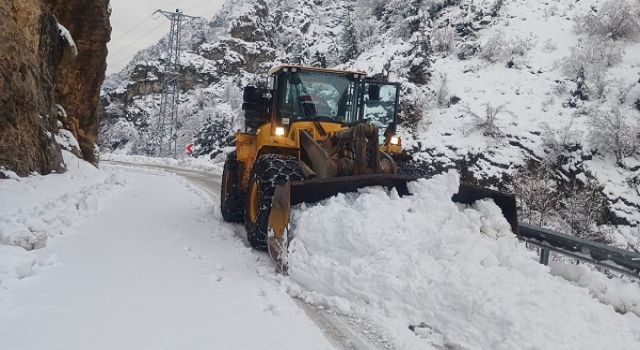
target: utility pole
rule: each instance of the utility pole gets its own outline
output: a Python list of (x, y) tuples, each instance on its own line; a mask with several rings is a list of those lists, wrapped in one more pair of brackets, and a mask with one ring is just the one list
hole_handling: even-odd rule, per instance
[(182, 50), (181, 35), (183, 24), (199, 17), (187, 16), (180, 10), (176, 9), (175, 12), (161, 10), (157, 10), (154, 14), (158, 13), (164, 16), (170, 20), (171, 25), (164, 64), (164, 71), (162, 75), (162, 90), (161, 103), (155, 133), (155, 152), (158, 157), (173, 155), (173, 158), (177, 156), (178, 111), (180, 91), (180, 58)]

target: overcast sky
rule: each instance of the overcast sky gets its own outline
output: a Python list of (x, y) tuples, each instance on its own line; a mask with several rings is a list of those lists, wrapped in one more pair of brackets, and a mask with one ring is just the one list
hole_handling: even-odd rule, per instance
[(108, 74), (114, 73), (123, 68), (138, 51), (155, 43), (169, 31), (169, 22), (162, 16), (152, 16), (153, 12), (158, 9), (173, 11), (180, 8), (186, 14), (207, 18), (211, 18), (223, 4), (225, 0), (111, 0), (112, 14), (111, 18), (112, 32), (112, 38), (109, 44), (108, 69)]

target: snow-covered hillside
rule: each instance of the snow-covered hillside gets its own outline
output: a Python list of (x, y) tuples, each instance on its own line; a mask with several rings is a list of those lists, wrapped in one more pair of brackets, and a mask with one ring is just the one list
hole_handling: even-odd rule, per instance
[[(379, 78), (402, 82), (403, 139), (415, 158), (434, 174), (456, 167), (462, 174), (463, 180), (514, 192), (520, 201), (522, 221), (536, 223), (629, 249), (640, 250), (640, 236), (634, 226), (640, 222), (638, 119), (640, 115), (640, 0), (563, 0), (548, 2), (517, 0), (428, 0), (424, 1), (378, 0), (244, 0), (227, 2), (214, 19), (193, 22), (187, 30), (183, 66), (182, 125), (178, 137), (178, 145), (195, 141), (199, 155), (218, 155), (231, 140), (232, 131), (242, 126), (241, 89), (244, 85), (263, 83), (265, 70), (280, 62), (357, 68)], [(139, 53), (122, 72), (110, 78), (103, 90), (102, 152), (148, 153), (160, 99), (161, 55), (165, 41)]]

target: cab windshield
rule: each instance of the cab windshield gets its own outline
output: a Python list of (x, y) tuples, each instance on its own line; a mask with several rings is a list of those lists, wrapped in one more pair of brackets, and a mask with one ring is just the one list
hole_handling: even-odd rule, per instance
[(278, 118), (288, 118), (290, 123), (297, 120), (309, 120), (332, 121), (343, 123), (351, 123), (357, 121), (358, 117), (357, 101), (359, 82), (353, 76), (320, 72), (281, 72), (277, 78), (278, 100), (276, 105)]

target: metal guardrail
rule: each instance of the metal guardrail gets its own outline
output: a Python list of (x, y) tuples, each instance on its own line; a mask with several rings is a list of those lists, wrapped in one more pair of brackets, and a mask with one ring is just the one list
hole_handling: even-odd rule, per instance
[(549, 252), (552, 251), (577, 259), (604, 267), (624, 274), (634, 278), (640, 279), (640, 254), (609, 246), (608, 245), (587, 240), (564, 234), (540, 227), (521, 223), (519, 226), (519, 238), (531, 244), (541, 248), (540, 262), (544, 264), (548, 264)]

